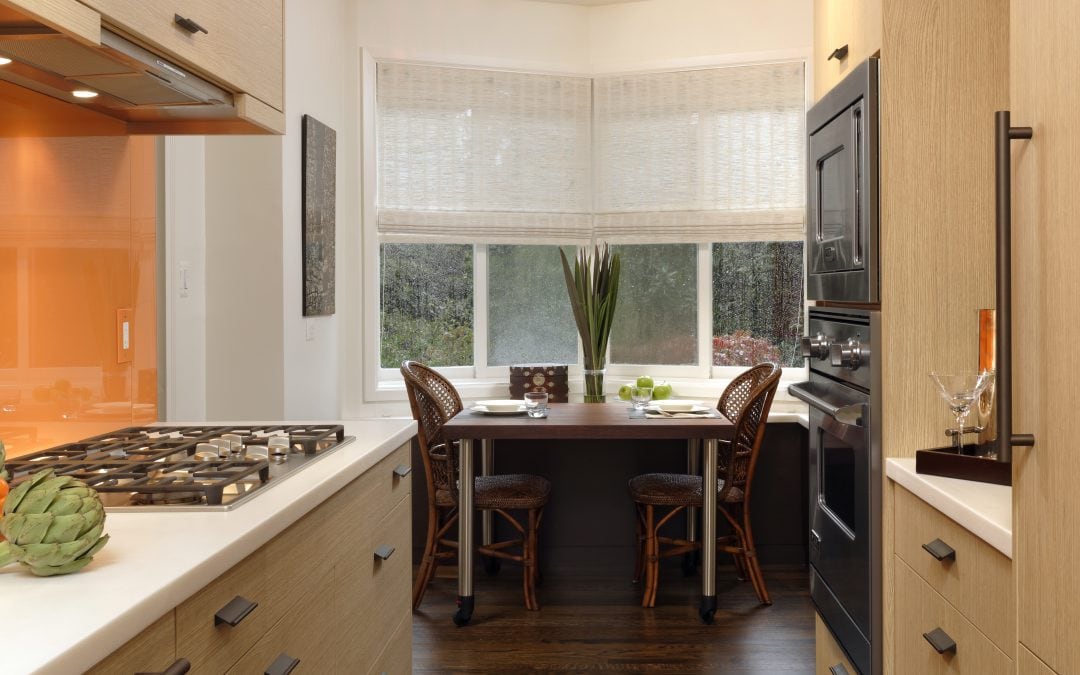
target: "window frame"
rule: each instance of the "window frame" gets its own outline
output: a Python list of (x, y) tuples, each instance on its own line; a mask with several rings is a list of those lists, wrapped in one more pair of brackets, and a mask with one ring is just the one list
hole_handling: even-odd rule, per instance
[[(359, 209), (361, 220), (356, 248), (361, 251), (361, 268), (345, 280), (362, 300), (361, 311), (346, 320), (346, 344), (363, 344), (359, 355), (345, 347), (347, 371), (361, 376), (343, 386), (343, 411), (362, 410), (365, 403), (377, 404), (403, 401), (407, 395), (398, 369), (381, 367), (380, 338), (381, 317), (380, 296), (381, 281), (376, 211), (377, 161), (375, 150), (375, 81), (378, 56), (361, 47), (357, 105), (361, 147), (356, 150), (361, 178)], [(605, 386), (609, 393), (643, 373), (673, 383), (682, 395), (716, 399), (730, 380), (746, 369), (741, 366), (712, 366), (712, 243), (697, 243), (698, 340), (698, 365), (666, 366), (643, 364), (607, 364)], [(488, 313), (487, 302), (488, 244), (474, 244), (474, 364), (437, 369), (453, 381), (463, 398), (505, 395), (509, 377), (507, 366), (487, 366)], [(804, 64), (807, 110), (812, 102), (813, 62), (809, 52), (799, 49), (651, 62), (617, 68), (601, 68), (587, 74), (598, 75), (715, 67), (799, 60)], [(805, 380), (809, 369), (804, 365), (783, 367), (777, 402), (796, 401), (786, 393), (786, 384)], [(492, 67), (542, 73), (530, 64), (482, 59), (467, 62), (435, 64), (465, 67)], [(582, 346), (578, 339), (577, 362), (569, 364), (570, 396), (582, 393)], [(803, 322), (805, 326), (809, 303), (803, 298)], [(432, 63), (421, 55), (415, 55), (417, 63)]]

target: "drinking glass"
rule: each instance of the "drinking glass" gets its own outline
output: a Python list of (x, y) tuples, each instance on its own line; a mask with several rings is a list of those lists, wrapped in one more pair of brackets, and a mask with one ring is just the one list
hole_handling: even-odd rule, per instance
[(959, 449), (963, 444), (964, 422), (975, 403), (986, 389), (993, 381), (994, 377), (993, 372), (988, 370), (951, 373), (932, 372), (930, 375), (937, 386), (940, 394), (949, 406), (955, 417), (957, 427), (954, 445)]
[(525, 392), (524, 398), (526, 409), (528, 416), (532, 418), (545, 418), (548, 414), (548, 396), (547, 392)]
[(631, 397), (635, 410), (643, 411), (651, 400), (652, 399), (653, 387), (642, 387), (634, 385), (636, 386), (631, 386)]

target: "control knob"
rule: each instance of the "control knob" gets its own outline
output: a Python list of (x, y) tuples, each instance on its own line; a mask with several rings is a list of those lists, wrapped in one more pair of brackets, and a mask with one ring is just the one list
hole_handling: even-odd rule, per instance
[(802, 357), (806, 358), (822, 360), (828, 358), (830, 351), (830, 339), (821, 333), (819, 333), (815, 336), (805, 336), (801, 338), (800, 344)]
[(867, 350), (862, 346), (857, 337), (850, 337), (846, 342), (830, 344), (829, 349), (830, 362), (833, 367), (847, 368), (854, 371), (858, 369), (865, 361), (869, 355)]

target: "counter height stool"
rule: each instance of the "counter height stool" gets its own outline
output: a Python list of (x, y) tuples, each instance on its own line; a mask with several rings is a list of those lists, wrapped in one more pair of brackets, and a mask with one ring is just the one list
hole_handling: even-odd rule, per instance
[[(720, 412), (734, 423), (735, 432), (731, 439), (718, 441), (717, 505), (719, 511), (731, 526), (733, 534), (718, 538), (715, 544), (719, 550), (733, 555), (743, 577), (750, 579), (761, 603), (772, 604), (757, 557), (752, 534), (749, 502), (753, 477), (770, 407), (778, 385), (781, 368), (772, 362), (754, 366), (736, 377), (723, 392), (717, 406)], [(682, 510), (703, 507), (702, 476), (662, 473), (638, 475), (629, 481), (629, 492), (637, 508), (638, 552), (636, 581), (644, 574), (643, 607), (655, 607), (660, 558), (684, 554), (701, 548), (700, 542), (661, 536), (659, 530)], [(670, 511), (657, 520), (656, 507), (671, 507)]]
[[(413, 590), (413, 609), (418, 609), (428, 585), (441, 561), (456, 556), (458, 542), (446, 537), (458, 518), (457, 442), (447, 442), (442, 433), (442, 426), (463, 409), (461, 398), (451, 383), (429, 367), (414, 361), (405, 361), (401, 367), (414, 419), (418, 421), (418, 439), (426, 476), (428, 500), (428, 525), (425, 549)], [(543, 477), (524, 474), (477, 476), (474, 483), (475, 508), (493, 511), (509, 523), (521, 537), (478, 546), (477, 551), (485, 556), (524, 563), (523, 584), (525, 604), (530, 611), (540, 609), (536, 597), (538, 531), (551, 490), (551, 483)], [(527, 522), (525, 526), (510, 514), (511, 509), (527, 511)], [(520, 554), (509, 552), (520, 546)]]

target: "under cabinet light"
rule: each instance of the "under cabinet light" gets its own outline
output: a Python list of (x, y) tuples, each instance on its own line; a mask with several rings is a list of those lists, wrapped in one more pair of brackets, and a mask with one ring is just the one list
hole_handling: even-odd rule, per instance
[(98, 92), (90, 90), (81, 89), (72, 91), (72, 95), (78, 98), (86, 99), (93, 98), (98, 96)]
[(7, 65), (11, 63), (13, 61), (9, 58), (8, 58), (0, 56), (0, 66)]

